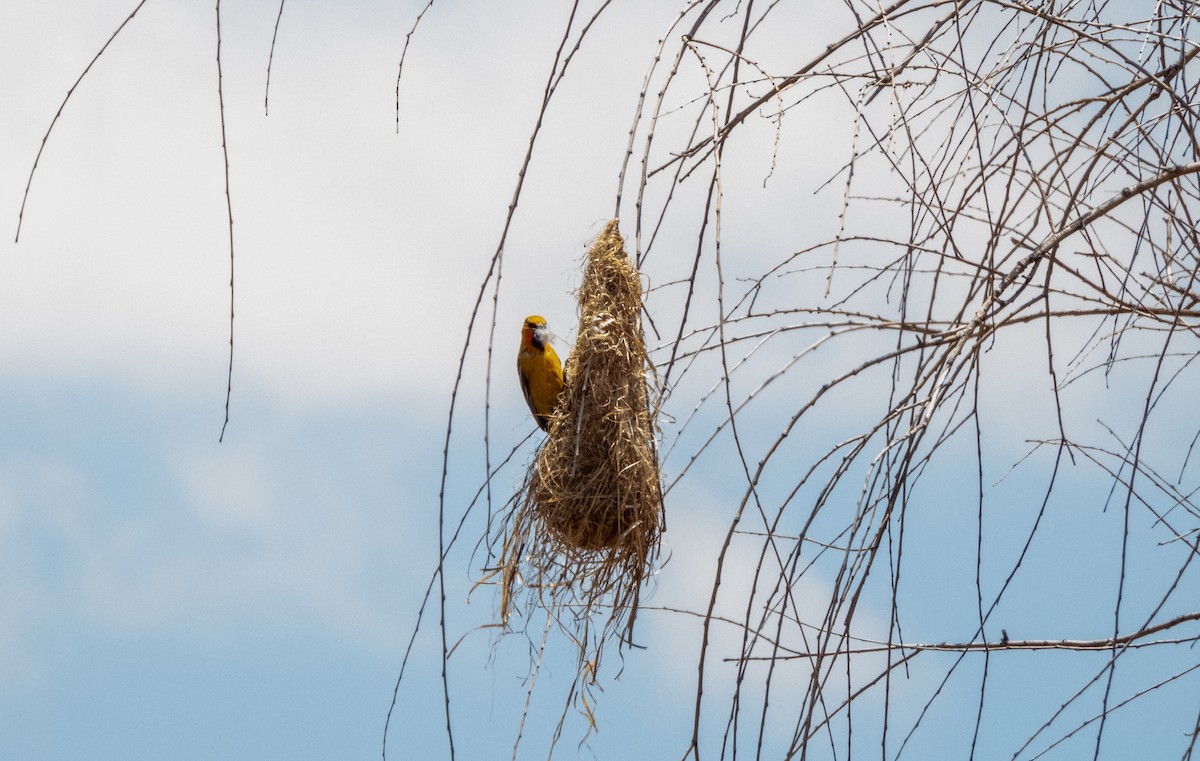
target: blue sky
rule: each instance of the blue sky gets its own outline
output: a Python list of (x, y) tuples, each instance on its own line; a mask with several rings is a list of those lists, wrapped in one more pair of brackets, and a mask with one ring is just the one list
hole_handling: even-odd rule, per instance
[[(400, 46), (417, 7), (379, 2), (344, 9), (289, 3), (279, 29), (268, 118), (261, 105), (275, 5), (223, 7), (223, 58), (237, 253), (237, 331), (232, 420), (222, 445), (229, 269), (215, 78), (213, 8), (148, 2), (79, 87), (54, 131), (34, 181), (19, 245), (12, 243), (26, 175), (58, 102), (133, 3), (6, 4), (3, 11), (2, 207), (11, 223), (4, 241), (0, 499), (0, 675), (0, 756), (7, 758), (377, 758), (392, 686), (436, 552), (437, 479), (449, 389), (469, 307), (496, 237), (543, 78), (559, 19), (549, 6), (525, 8), (523, 16), (469, 14), (450, 6), (428, 20), (410, 59), (403, 130), (396, 134), (393, 92)], [(515, 229), (504, 319), (514, 325), (527, 311), (571, 315), (571, 279), (584, 246), (611, 209), (612, 163), (577, 162), (568, 172), (592, 193), (557, 199), (557, 176), (530, 183), (529, 196), (552, 212), (549, 225), (531, 220)], [(397, 723), (405, 746), (441, 753), (438, 703), (409, 695)], [(524, 438), (530, 425), (506, 355), (492, 401), (505, 447)], [(490, 619), (492, 602), (480, 595), (461, 617), (473, 627)], [(466, 673), (481, 673), (502, 694), (511, 677), (486, 673), (486, 645)], [(629, 117), (625, 101), (593, 126), (597, 134)], [(621, 132), (609, 129), (610, 158), (623, 149)], [(456, 604), (466, 597), (468, 566), (462, 563)], [(546, 142), (546, 162), (573, 150)], [(478, 382), (463, 392), (467, 402), (483, 398)], [(421, 672), (420, 695), (438, 686)], [(420, 658), (437, 659), (430, 639)]]
[[(229, 310), (229, 258), (211, 4), (148, 3), (91, 71), (62, 112), (35, 175), (18, 244), (12, 242), (29, 168), (65, 90), (135, 4), (110, 0), (7, 2), (0, 12), (0, 326), (0, 759), (377, 759), (394, 680), (437, 556), (438, 488), (449, 394), (472, 305), (497, 242), (566, 10), (556, 3), (434, 4), (408, 53), (398, 135), (393, 94), (400, 51), (417, 3), (287, 4), (271, 72), (270, 116), (262, 109), (275, 3), (222, 5), (222, 53), (236, 252), (237, 313), (231, 420), (222, 444)], [(603, 17), (550, 108), (509, 240), (499, 302), (489, 438), (495, 464), (532, 430), (510, 366), (521, 317), (541, 312), (569, 347), (581, 255), (608, 218), (644, 69), (677, 8), (627, 7)], [(924, 471), (912, 494), (901, 601), (907, 642), (968, 641), (974, 634), (978, 484), (985, 488), (983, 591), (996, 595), (1036, 518), (1053, 454), (1044, 448), (1010, 473), (1036, 440), (1057, 433), (1039, 325), (993, 344), (979, 397), (987, 473), (978, 476), (970, 437)], [(609, 656), (595, 732), (580, 745), (584, 722), (572, 708), (555, 758), (678, 758), (689, 740), (700, 629), (694, 614), (706, 608), (716, 553), (746, 484), (727, 436), (703, 455), (669, 496), (665, 559), (640, 622), (643, 648)], [(744, 141), (731, 144), (722, 230), (730, 294), (807, 241), (837, 230), (841, 188), (814, 194), (851, 150), (845, 101), (817, 98), (775, 145), (771, 123), (746, 124)], [(1029, 554), (987, 630), (1025, 639), (1096, 639), (1111, 635), (1123, 498), (1107, 500), (1112, 481), (1081, 460), (1063, 473)], [(451, 663), (456, 748), (464, 759), (510, 757), (541, 628), (496, 638), (490, 589), (474, 590), (479, 507), (447, 569), (449, 639), (463, 638)], [(1007, 757), (1105, 663), (1105, 653), (991, 655), (981, 758)], [(887, 370), (839, 391), (790, 436), (759, 492), (770, 507), (783, 502), (800, 468), (886, 409)], [(445, 758), (437, 614), (425, 620), (389, 738), (389, 758)], [(798, 400), (891, 338), (872, 335), (820, 348), (748, 406), (741, 431), (752, 465), (769, 447)], [(1112, 715), (1103, 758), (1182, 753), (1200, 679), (1195, 672)], [(460, 516), (482, 480), (487, 326), (472, 338), (449, 464), (448, 512)], [(973, 725), (982, 658), (971, 654), (947, 684), (904, 757), (963, 759)], [(1097, 419), (1128, 436), (1148, 371), (1142, 364), (1127, 374), (1083, 376), (1064, 401), (1072, 431), (1103, 437)], [(1149, 615), (1186, 556), (1143, 511), (1132, 510), (1127, 622)], [(665, 476), (672, 480), (723, 416), (717, 403), (680, 428), (722, 369), (709, 351), (679, 381), (667, 406)], [(571, 649), (553, 635), (532, 696), (520, 758), (544, 758), (572, 676)], [(1185, 375), (1164, 398), (1146, 449), (1194, 484), (1197, 458), (1185, 468), (1178, 449), (1194, 434), (1194, 382)], [(670, 283), (689, 270), (703, 187), (684, 185), (660, 247), (684, 252), (652, 262), (650, 285)], [(739, 652), (740, 633), (716, 626), (706, 692), (705, 749), (716, 758), (735, 672), (719, 660)], [(928, 654), (892, 686), (891, 720), (906, 731), (957, 656)], [(1114, 684), (1114, 702), (1196, 662), (1186, 645), (1130, 655)], [(761, 543), (750, 534), (734, 540), (717, 613), (742, 617)], [(763, 33), (761, 64), (786, 69), (792, 45), (813, 43), (838, 24), (833, 16), (789, 21)], [(819, 337), (801, 330), (755, 352), (731, 383), (742, 397)], [(838, 566), (826, 556), (796, 586), (802, 621), (820, 621)], [(858, 637), (886, 638), (891, 595), (872, 585), (854, 626)], [(772, 706), (796, 701), (808, 672), (797, 662), (781, 666)], [(824, 280), (777, 280), (765, 300), (819, 299)], [(515, 489), (534, 446), (529, 440), (493, 483), (497, 504)], [(1194, 609), (1197, 573), (1191, 569), (1156, 621)], [(855, 708), (856, 736), (877, 732), (883, 700), (872, 692)], [(695, 323), (712, 322), (716, 274), (705, 265)], [(1039, 742), (1038, 751), (1096, 711), (1094, 695)], [(765, 754), (785, 748), (793, 721), (777, 706)], [(1091, 758), (1095, 734), (1083, 733), (1045, 757)], [(682, 298), (668, 287), (651, 297), (665, 330)], [(787, 514), (784, 532), (797, 530), (816, 494), (810, 484)], [(1065, 326), (1057, 337), (1075, 349), (1089, 344), (1088, 329)], [(903, 213), (849, 220), (884, 230), (907, 221)], [(879, 668), (878, 656), (863, 656), (855, 680)], [(748, 723), (762, 693), (746, 691)]]

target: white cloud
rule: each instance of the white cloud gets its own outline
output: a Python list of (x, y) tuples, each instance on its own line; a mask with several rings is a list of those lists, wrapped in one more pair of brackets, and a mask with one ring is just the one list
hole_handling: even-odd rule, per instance
[[(254, 19), (225, 18), (225, 100), (235, 226), (237, 309), (234, 381), (269, 387), (298, 404), (334, 402), (362, 393), (443, 390), (454, 372), (465, 319), (500, 234), (503, 208), (494, 201), (512, 193), (521, 146), (528, 135), (527, 98), (536, 102), (541, 87), (530, 86), (525, 100), (496, 99), (491, 122), (477, 123), (478, 98), (502, 92), (485, 74), (530, 83), (546, 64), (500, 40), (474, 46), (457, 59), (432, 54), (446, 36), (460, 35), (462, 19), (428, 19), (410, 54), (411, 75), (403, 84), (404, 106), (423, 116), (405, 119), (397, 136), (392, 112), (397, 36), (364, 18), (338, 16), (354, 33), (330, 37), (320, 15), (287, 9), (272, 74), (273, 113), (261, 115), (266, 44), (244, 30), (275, 18), (264, 5)], [(35, 179), (19, 246), (4, 242), (0, 353), (8, 365), (42, 363), (48, 372), (114, 376), (144, 386), (148, 375), (182, 384), (202, 373), (205, 383), (221, 384), (228, 345), (228, 247), (210, 10), (146, 8), (130, 25), (79, 87), (54, 130)], [(80, 70), (75, 51), (101, 44), (77, 29), (45, 64), (37, 86), (12, 94), (3, 168), (5, 176), (24, 177), (57, 104), (44, 93), (60, 93)], [(506, 278), (550, 296), (548, 307), (568, 318), (568, 277), (580, 251), (571, 250), (558, 267), (515, 231)], [(545, 219), (530, 221), (534, 237), (558, 252), (583, 239), (587, 231), (572, 230), (564, 247), (561, 222), (549, 236)], [(22, 186), (4, 187), (0, 208), (19, 209)], [(9, 27), (30, 33), (47, 19), (44, 10)], [(504, 306), (522, 314), (546, 300), (530, 296)], [(535, 13), (526, 34), (541, 39), (546, 21)], [(521, 260), (536, 262), (533, 276), (521, 275)], [(515, 318), (503, 321), (501, 337), (515, 332)], [(606, 213), (581, 209), (590, 220)]]

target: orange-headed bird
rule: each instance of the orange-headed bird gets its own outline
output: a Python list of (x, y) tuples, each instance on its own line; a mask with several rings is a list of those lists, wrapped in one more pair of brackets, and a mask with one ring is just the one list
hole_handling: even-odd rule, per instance
[(564, 376), (560, 360), (549, 341), (550, 335), (545, 318), (532, 314), (526, 318), (522, 330), (521, 344), (517, 359), (517, 368), (523, 392), (530, 410), (538, 424), (544, 430), (548, 430), (550, 416), (558, 405), (564, 384)]

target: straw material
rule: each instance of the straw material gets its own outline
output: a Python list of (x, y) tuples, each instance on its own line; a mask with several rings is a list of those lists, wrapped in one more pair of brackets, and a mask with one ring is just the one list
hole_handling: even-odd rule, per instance
[(560, 405), (551, 419), (548, 435), (517, 499), (501, 558), (502, 579), (501, 618), (507, 621), (518, 584), (536, 593), (538, 604), (572, 609), (579, 621), (601, 607), (611, 610), (600, 641), (609, 633), (627, 634), (631, 630), (640, 591), (657, 555), (664, 516), (656, 444), (657, 395), (649, 391), (657, 380), (645, 350), (641, 320), (641, 283), (639, 273), (626, 254), (616, 220), (610, 221), (588, 252), (583, 282), (579, 291), (580, 323), (575, 346), (565, 366), (566, 383)]

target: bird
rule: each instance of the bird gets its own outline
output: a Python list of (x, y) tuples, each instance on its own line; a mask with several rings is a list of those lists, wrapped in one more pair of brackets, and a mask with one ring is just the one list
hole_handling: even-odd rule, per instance
[(550, 335), (545, 318), (537, 315), (531, 315), (525, 318), (521, 334), (521, 344), (517, 359), (517, 369), (523, 393), (536, 422), (542, 430), (549, 430), (550, 416), (558, 406), (564, 385), (564, 375), (560, 359), (549, 341)]

